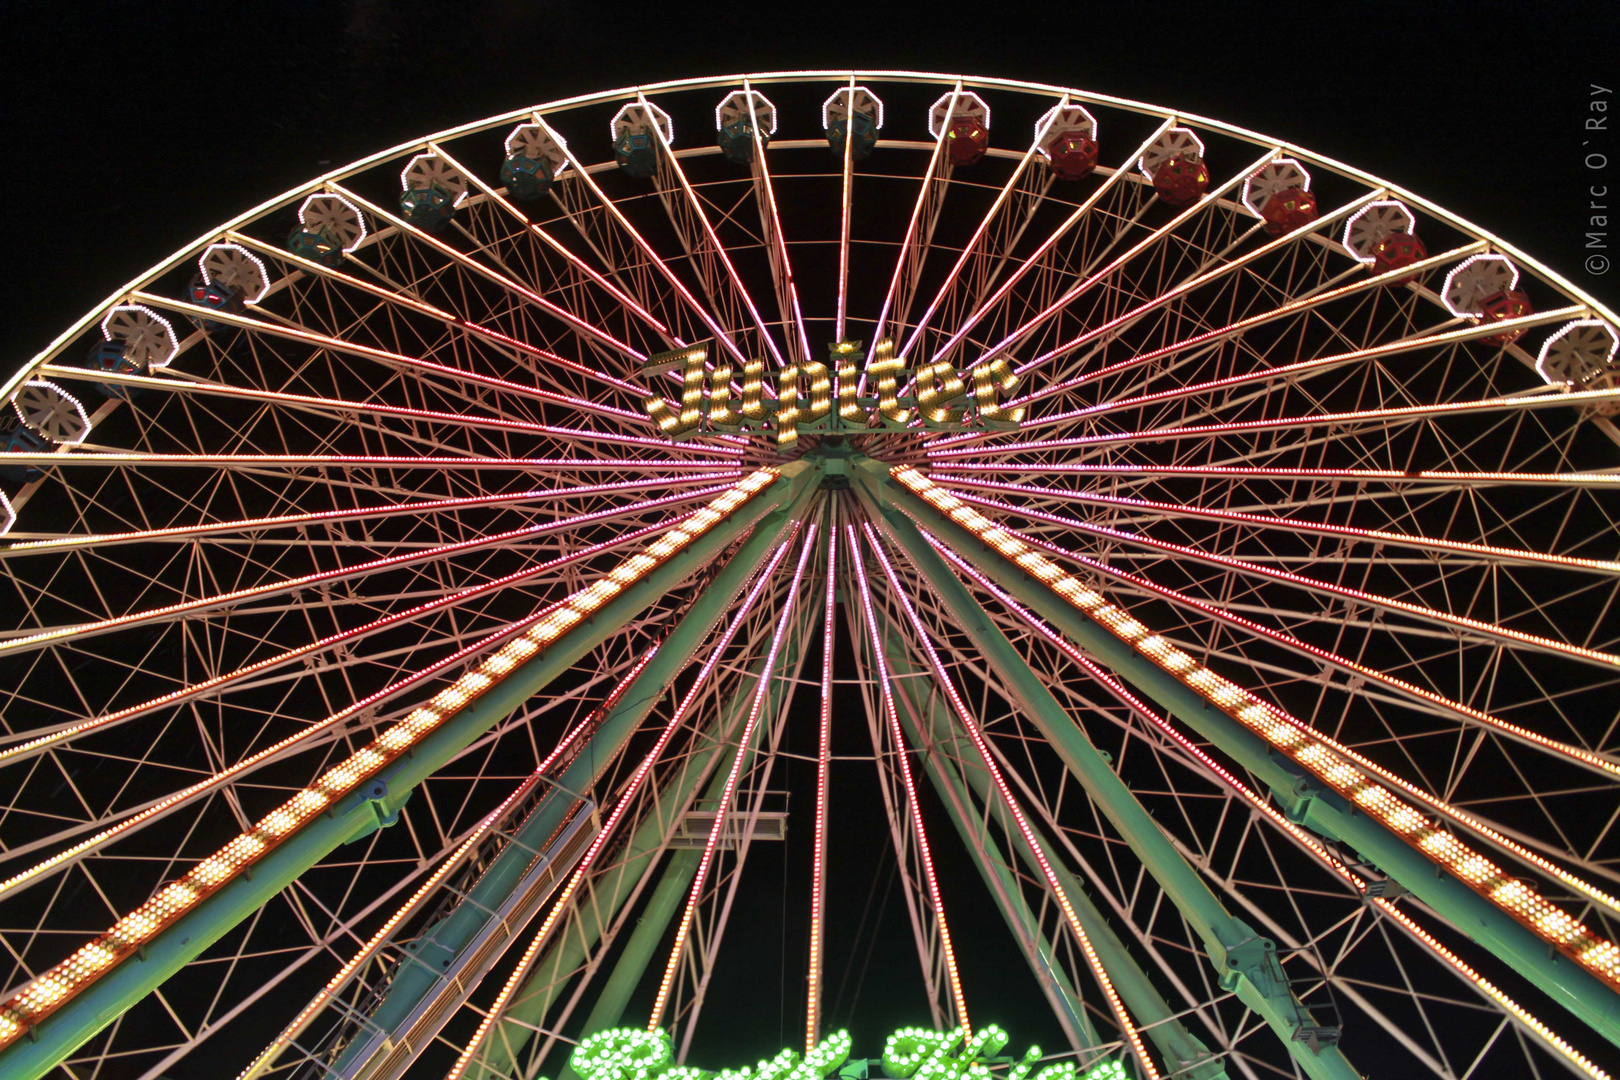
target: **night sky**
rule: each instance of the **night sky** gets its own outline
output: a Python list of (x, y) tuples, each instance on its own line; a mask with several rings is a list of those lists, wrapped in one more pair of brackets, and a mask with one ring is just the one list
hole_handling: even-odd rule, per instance
[[(1058, 83), (1184, 109), (1290, 140), (1408, 187), (1522, 248), (1606, 304), (1620, 306), (1620, 267), (1592, 274), (1585, 246), (1593, 185), (1620, 196), (1620, 136), (1585, 128), (1592, 83), (1620, 91), (1620, 30), (1604, 4), (1339, 5), (1330, 16), (1312, 4), (988, 4), (980, 7), (820, 3), (615, 4), (592, 0), (528, 3), (511, 0), (337, 0), (331, 3), (12, 3), (4, 23), (9, 151), (5, 182), (9, 247), (0, 348), (8, 365), (18, 366), (125, 281), (222, 221), (330, 167), (428, 132), (552, 98), (663, 79), (748, 70), (864, 66), (989, 75)], [(857, 954), (828, 964), (828, 996), (836, 1011), (869, 1013), (874, 1035), (908, 1018), (888, 986), (913, 950), (897, 890), (868, 968)], [(739, 1001), (752, 1001), (751, 1034), (780, 1045), (796, 1042), (800, 988), (790, 963), (769, 969), (767, 992), (747, 979), (736, 986)], [(858, 915), (869, 893), (881, 899), (887, 875), (853, 852), (841, 903)], [(771, 855), (756, 865), (758, 897), (803, 895), (802, 869)], [(743, 931), (755, 953), (798, 951), (774, 922)], [(967, 957), (970, 979), (996, 981), (996, 952)], [(1017, 1047), (1050, 1033), (1034, 1022), (1013, 1034)], [(1009, 943), (1001, 968), (1023, 972)], [(585, 150), (587, 161), (607, 156), (605, 143)]]

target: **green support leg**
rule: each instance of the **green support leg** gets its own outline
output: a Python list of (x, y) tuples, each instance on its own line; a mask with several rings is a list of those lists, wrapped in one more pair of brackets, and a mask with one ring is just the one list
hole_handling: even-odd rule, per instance
[[(579, 801), (572, 793), (589, 791), (599, 782), (672, 680), (680, 673), (732, 601), (778, 541), (780, 530), (766, 525), (741, 548), (681, 619), (614, 708), (601, 721), (587, 745), (564, 772), (550, 795), (531, 815), (513, 839), (450, 914), (426, 934), (420, 953), (452, 959), (476, 939), (526, 872), (538, 848)], [(394, 979), (370, 1019), (377, 1028), (395, 1034), (439, 980), (439, 972), (426, 965), (408, 965)], [(338, 1075), (350, 1075), (357, 1054), (370, 1048), (370, 1040), (356, 1040), (333, 1066)]]
[[(729, 703), (718, 729), (717, 742), (695, 754), (678, 789), (659, 798), (658, 805), (666, 811), (644, 822), (636, 831), (611, 880), (597, 885), (589, 916), (582, 917), (576, 931), (563, 933), (544, 951), (506, 1011), (504, 1020), (486, 1038), (482, 1057), (468, 1073), (473, 1080), (507, 1076), (513, 1060), (545, 1018), (561, 988), (582, 963), (634, 891), (637, 883), (662, 853), (664, 838), (675, 820), (668, 811), (683, 812), (702, 776), (710, 774), (717, 761), (725, 765), (734, 753), (728, 742), (739, 732), (749, 704), (746, 693)], [(616, 1023), (660, 944), (662, 934), (636, 932), (615, 965), (609, 980), (615, 997), (610, 1000), (606, 988), (587, 1022)], [(767, 689), (766, 715), (778, 716), (785, 696), (792, 692), (792, 680), (778, 676)], [(778, 656), (777, 671), (796, 673), (802, 660), (801, 643), (791, 636)], [(722, 792), (727, 767), (713, 776), (706, 794), (716, 800)], [(751, 668), (755, 678), (765, 670), (763, 657)]]
[[(674, 852), (651, 898), (642, 913), (620, 959), (616, 964), (579, 1033), (581, 1040), (595, 1033), (618, 1026), (631, 996), (641, 981), (648, 961), (662, 939), (675, 915), (682, 907), (701, 860), (701, 852), (693, 847)], [(570, 1068), (564, 1068), (558, 1080), (571, 1080), (575, 1075)], [(721, 792), (717, 789), (711, 793), (716, 799)]]
[(937, 553), (903, 515), (892, 512), (887, 517), (889, 529), (928, 584), (1000, 677), (1003, 686), (1134, 852), (1200, 938), (1222, 984), (1264, 1018), (1312, 1080), (1355, 1080), (1359, 1075), (1335, 1046), (1314, 1050), (1294, 1037), (1298, 1027), (1311, 1021), (1308, 1010), (1293, 992), (1276, 956), (1275, 943), (1230, 914), (1119, 777), (1080, 726), (1067, 713)]
[[(1017, 833), (992, 787), (988, 772), (976, 760), (943, 748), (957, 745), (955, 721), (939, 696), (922, 692), (931, 682), (931, 672), (913, 663), (907, 647), (891, 636), (885, 647), (891, 671), (924, 676), (893, 680), (897, 700), (906, 704), (900, 715), (909, 739), (926, 751), (926, 767), (966, 845), (980, 854), (979, 867), (989, 884), (992, 873), (1003, 879), (1000, 888), (991, 885), (1011, 929), (1018, 935), (1017, 919), (1039, 935), (1037, 926), (1011, 873), (982, 828), (986, 817), (975, 808), (974, 797), (992, 815), (1009, 838)], [(1120, 940), (1077, 879), (1065, 866), (1038, 826), (1032, 825), (1043, 852), (1117, 990), (1173, 1073), (1194, 1080), (1223, 1080), (1226, 1074), (1207, 1047), (1185, 1027)], [(1091, 1045), (1099, 1041), (1079, 1005), (1079, 998), (1047, 946), (1036, 937), (1042, 967), (1031, 965), (1038, 980), (1051, 980), (1090, 1032)], [(1033, 852), (1021, 843), (1014, 844), (1030, 873), (1040, 874)]]
[(1033, 580), (925, 501), (890, 480), (885, 470), (874, 469), (863, 474), (867, 498), (921, 523), (997, 584), (1205, 739), (1210, 740), (1268, 785), (1293, 818), (1321, 835), (1348, 844), (1359, 857), (1387, 874), (1456, 927), (1520, 973), (1611, 1042), (1620, 1045), (1620, 997), (1587, 971), (1549, 949), (1546, 942), (1369, 817), (1282, 757), (1273, 755), (1264, 741), (1219, 710), (1211, 709), (1200, 695), (1171, 677), (1042, 584)]
[(688, 575), (694, 567), (715, 557), (756, 523), (760, 525), (745, 548), (764, 535), (779, 535), (790, 524), (793, 512), (821, 480), (816, 469), (788, 465), (780, 479), (663, 565), (598, 609), (592, 619), (491, 687), (470, 707), (449, 718), (380, 778), (334, 805), (329, 814), (315, 819), (254, 865), (252, 878), (242, 877), (208, 897), (146, 946), (143, 958), (126, 959), (37, 1026), (30, 1039), (20, 1040), (0, 1052), (0, 1075), (10, 1080), (37, 1080), (120, 1015), (151, 992), (332, 851), (394, 820), (411, 790)]

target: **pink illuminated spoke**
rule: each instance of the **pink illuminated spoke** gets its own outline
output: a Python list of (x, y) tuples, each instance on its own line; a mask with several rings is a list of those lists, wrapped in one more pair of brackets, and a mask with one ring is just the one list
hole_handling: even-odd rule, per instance
[(453, 557), (459, 554), (492, 546), (509, 544), (642, 512), (649, 509), (698, 500), (729, 489), (730, 485), (717, 485), (593, 513), (518, 528), (480, 538), (435, 547), (422, 552), (397, 555), (291, 579), (278, 581), (116, 618), (24, 634), (0, 640), (0, 655), (133, 627), (258, 598), (364, 576), (378, 571)]
[(895, 704), (879, 627), (872, 603), (869, 585), (856, 529), (852, 526), (846, 526), (848, 556), (856, 574), (865, 626), (868, 632), (876, 676), (883, 703), (884, 717), (894, 749), (894, 760), (905, 790), (908, 819), (928, 889), (929, 898), (938, 934), (957, 1022), (964, 1030), (971, 1030), (955, 955), (945, 914), (944, 904), (926, 834), (906, 744)]
[[(1447, 626), (1457, 632), (1470, 633), (1605, 667), (1620, 668), (1620, 655), (1579, 646), (1404, 601), (1342, 586), (1304, 575), (1273, 569), (1250, 561), (1205, 551), (1194, 547), (1157, 540), (1140, 533), (1121, 530), (1026, 507), (1019, 507), (963, 492), (960, 500), (1005, 514), (1058, 525), (1068, 529), (1176, 555), (1187, 560), (1233, 569), (1242, 573), (1284, 583)], [(1052, 549), (1062, 554), (1062, 550), (1051, 544)]]

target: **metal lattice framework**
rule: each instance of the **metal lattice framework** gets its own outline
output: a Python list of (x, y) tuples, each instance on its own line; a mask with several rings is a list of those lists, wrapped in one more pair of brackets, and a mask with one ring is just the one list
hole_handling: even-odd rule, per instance
[[(976, 994), (958, 964), (935, 852), (962, 845), (1080, 1064), (1122, 1055), (1138, 1077), (1601, 1076), (1620, 1043), (1620, 433), (1614, 314), (1523, 253), (1411, 193), (1299, 147), (1198, 117), (1062, 87), (921, 74), (840, 71), (698, 79), (552, 102), (444, 132), (329, 173), (214, 230), (111, 297), (5, 382), (0, 514), (6, 617), (0, 631), (0, 931), (8, 966), (0, 1012), (0, 1074), (152, 1078), (190, 1068), (243, 1077), (536, 1077), (588, 1033), (646, 1020), (689, 1050), (753, 845), (780, 838), (788, 809), (814, 833), (805, 1042), (822, 1035), (829, 849), (840, 842), (833, 774), (858, 768), (878, 782), (933, 1026), (973, 1025)], [(833, 373), (836, 421), (708, 430), (704, 411), (786, 369), (773, 409), (807, 376), (813, 415), (825, 348), (859, 340), (867, 368)], [(816, 784), (780, 801), (783, 738), (812, 712), (819, 719)], [(271, 1015), (283, 1033), (264, 1048), (227, 1034)], [(708, 384), (668, 362), (705, 342)], [(650, 1018), (625, 1011), (658, 978)]]

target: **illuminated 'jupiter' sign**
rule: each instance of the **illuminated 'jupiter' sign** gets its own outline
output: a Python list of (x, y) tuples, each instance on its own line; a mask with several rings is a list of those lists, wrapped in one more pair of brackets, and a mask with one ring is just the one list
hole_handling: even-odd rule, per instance
[[(740, 394), (733, 392), (737, 373), (729, 360), (719, 356), (710, 365), (711, 341), (651, 356), (641, 370), (649, 378), (678, 370), (684, 378), (678, 412), (661, 397), (647, 397), (642, 404), (663, 435), (677, 440), (705, 432), (757, 432), (774, 434), (779, 449), (793, 446), (801, 432), (892, 430), (1016, 429), (1024, 409), (1004, 404), (1019, 382), (1006, 358), (998, 355), (959, 373), (949, 362), (930, 363), (908, 371), (888, 340), (877, 343), (868, 362), (860, 341), (843, 341), (829, 346), (829, 360), (790, 364), (767, 376), (764, 360), (748, 360), (741, 372)], [(766, 396), (767, 377), (774, 386), (775, 398)]]

